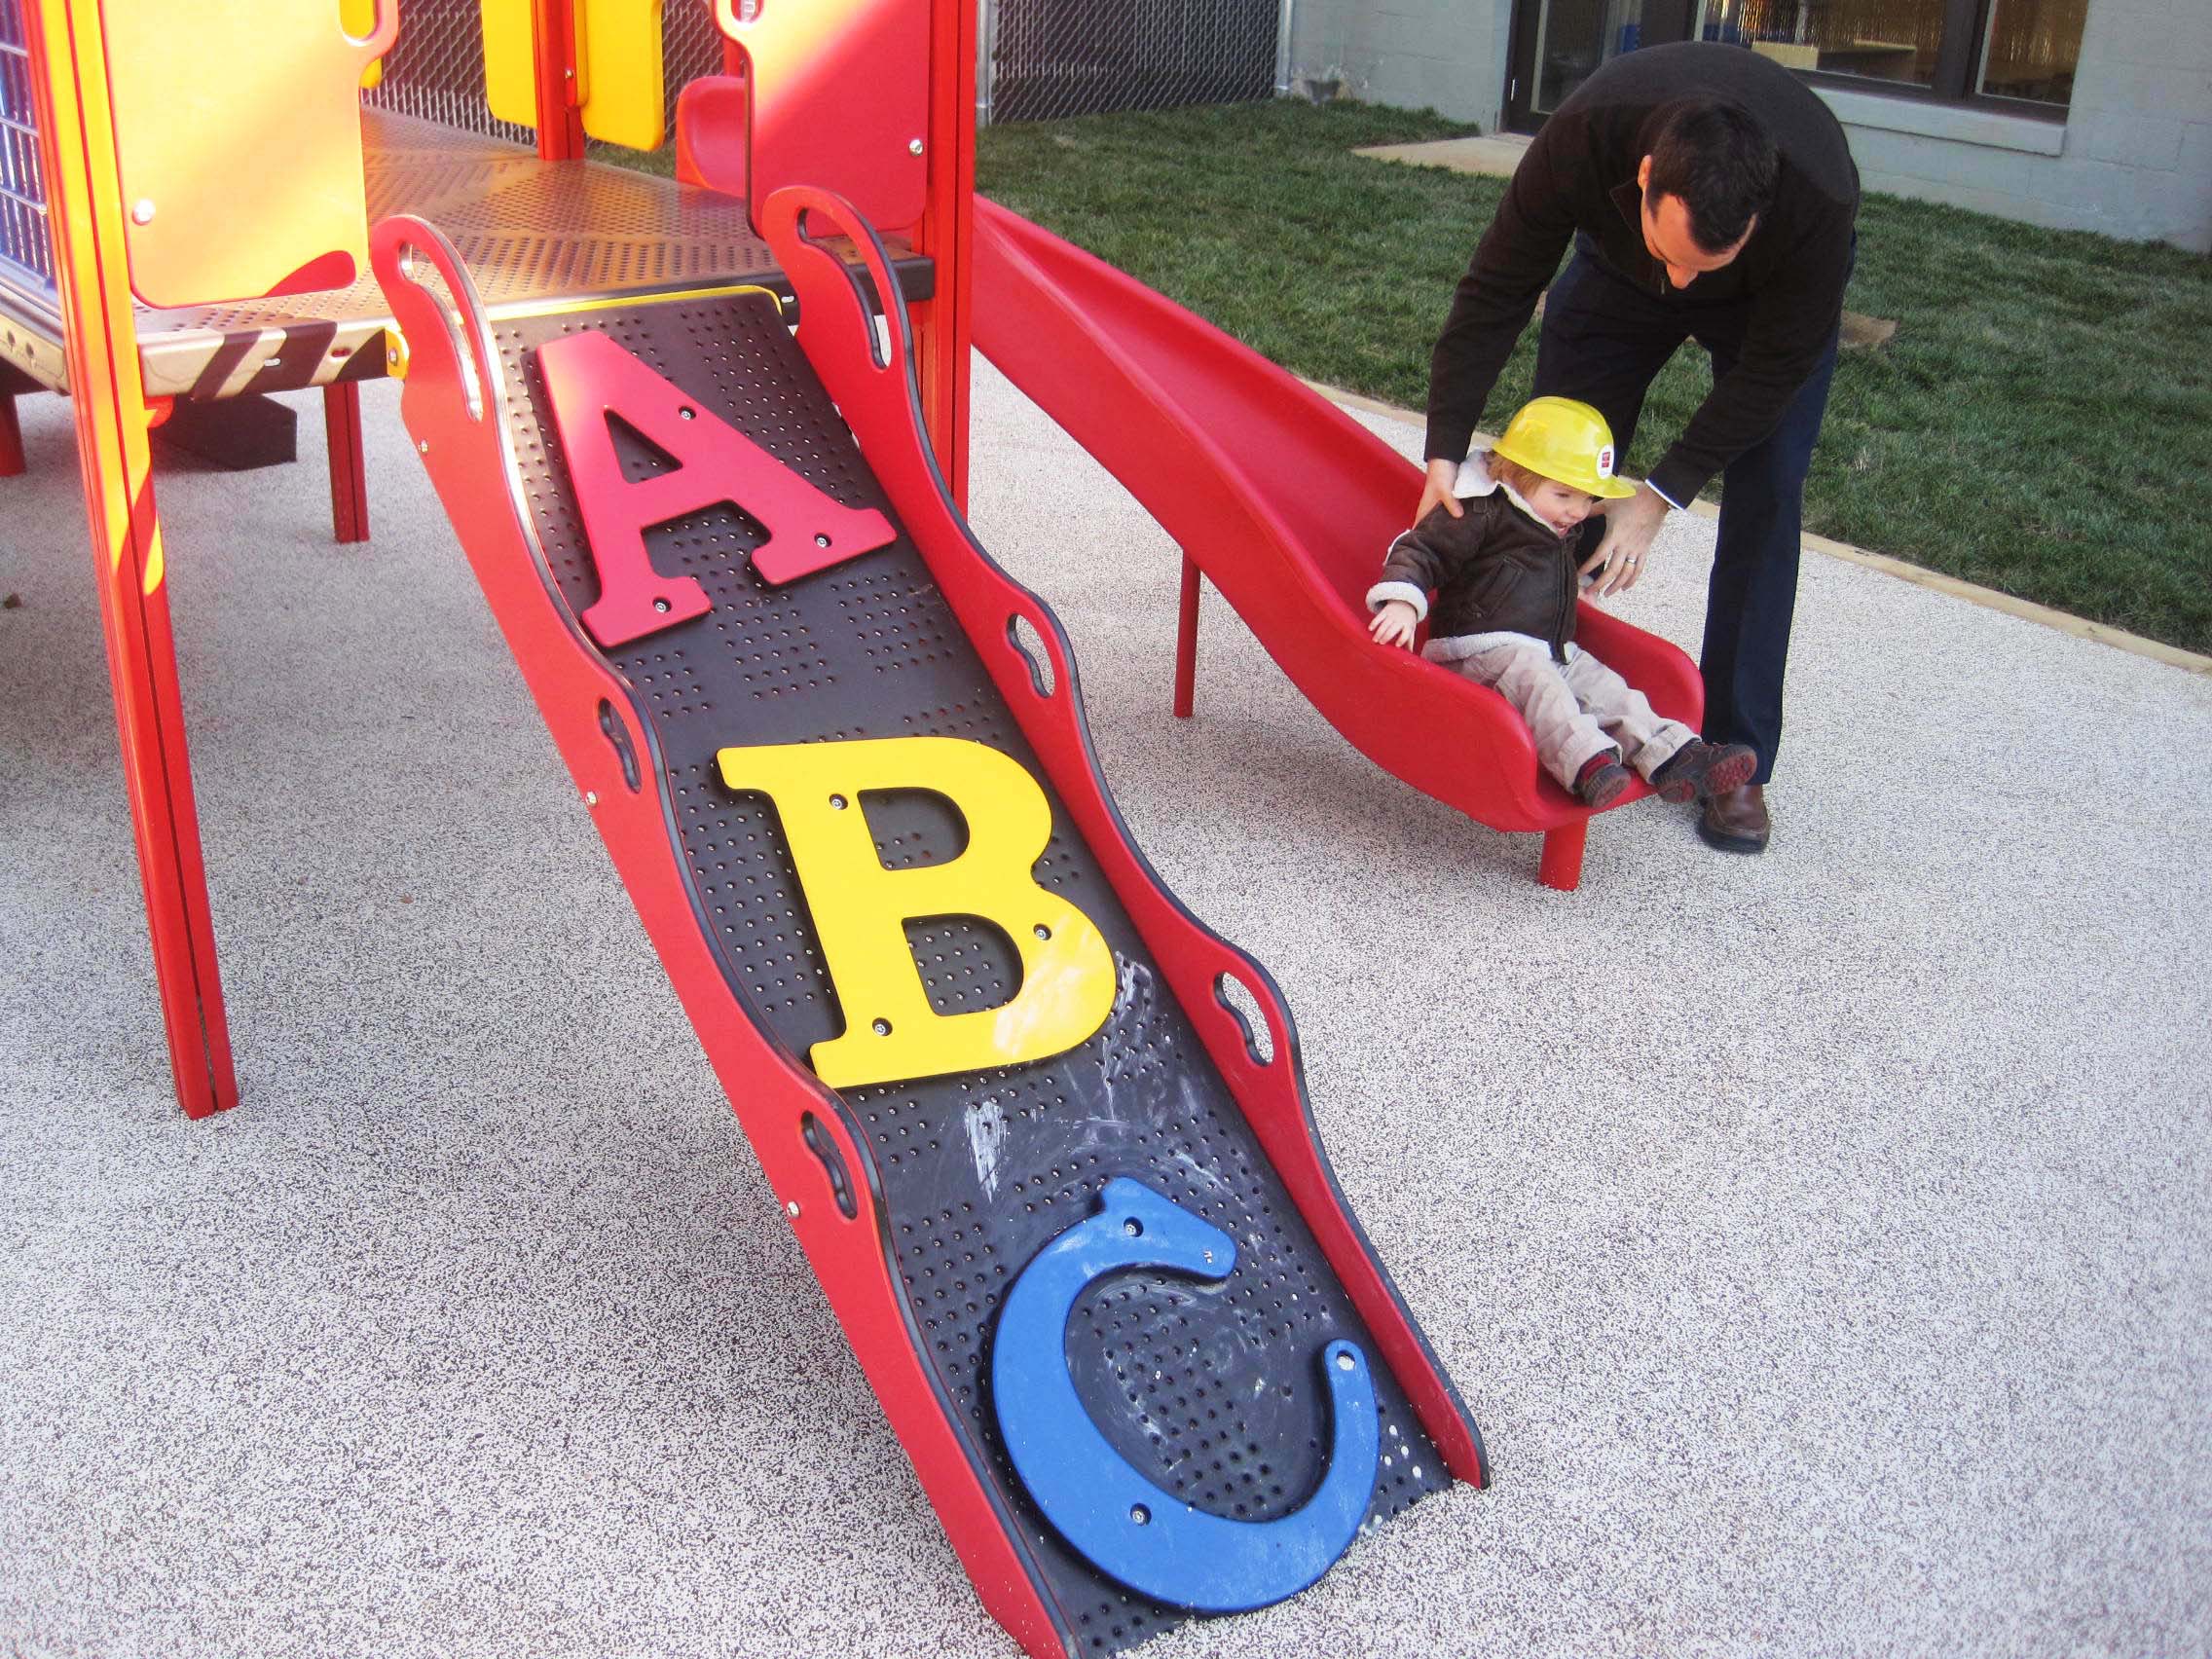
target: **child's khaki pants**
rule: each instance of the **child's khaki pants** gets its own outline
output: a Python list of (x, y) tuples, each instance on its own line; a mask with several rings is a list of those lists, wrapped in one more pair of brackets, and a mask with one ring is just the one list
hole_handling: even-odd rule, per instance
[(1571, 793), (1580, 771), (1591, 757), (1618, 747), (1626, 761), (1646, 779), (1696, 735), (1684, 724), (1658, 717), (1643, 694), (1590, 653), (1569, 645), (1570, 662), (1557, 663), (1540, 642), (1501, 644), (1442, 664), (1478, 682), (1493, 686), (1522, 714), (1534, 738), (1540, 764)]

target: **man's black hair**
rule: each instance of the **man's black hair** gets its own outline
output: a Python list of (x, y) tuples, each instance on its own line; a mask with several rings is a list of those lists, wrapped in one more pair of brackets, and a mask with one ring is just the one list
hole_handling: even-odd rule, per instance
[(1653, 133), (1648, 150), (1651, 166), (1644, 193), (1645, 203), (1654, 210), (1661, 196), (1680, 197), (1688, 210), (1692, 237), (1706, 253), (1722, 253), (1741, 241), (1753, 217), (1766, 209), (1775, 189), (1779, 161), (1773, 141), (1755, 118), (1740, 105), (1704, 94), (1676, 99), (1658, 110), (1646, 130)]

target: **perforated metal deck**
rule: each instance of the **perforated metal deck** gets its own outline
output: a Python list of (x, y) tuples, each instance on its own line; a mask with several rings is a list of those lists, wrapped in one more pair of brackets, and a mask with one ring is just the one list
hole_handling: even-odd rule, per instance
[[(1078, 902), (1114, 948), (1121, 991), (1100, 1034), (1057, 1059), (983, 1074), (851, 1089), (843, 1095), (869, 1148), (894, 1229), (885, 1244), (939, 1387), (1088, 1650), (1122, 1649), (1187, 1615), (1123, 1590), (1065, 1546), (1027, 1499), (997, 1439), (987, 1394), (989, 1335), (1003, 1295), (1042, 1244), (1090, 1214), (1109, 1176), (1131, 1175), (1231, 1233), (1240, 1252), (1235, 1272), (1218, 1286), (1144, 1271), (1103, 1278), (1077, 1304), (1065, 1348), (1080, 1396), (1114, 1447), (1148, 1478), (1203, 1509), (1235, 1520), (1272, 1520), (1301, 1506), (1320, 1477), (1329, 1429), (1317, 1357), (1339, 1336), (1360, 1343), (1375, 1360), (1382, 1457), (1369, 1521), (1391, 1515), (1451, 1478), (1060, 800), (1051, 797), (1054, 832), (1036, 876)], [(986, 742), (1047, 775), (908, 539), (779, 589), (760, 581), (748, 560), (762, 535), (740, 513), (717, 509), (646, 535), (655, 569), (704, 583), (712, 611), (605, 655), (631, 685), (667, 764), (660, 783), (697, 903), (733, 989), (757, 1021), (800, 1054), (843, 1024), (778, 818), (767, 799), (726, 789), (713, 761), (722, 746), (940, 734)], [(840, 502), (892, 510), (809, 365), (765, 298), (744, 296), (496, 323), (521, 487), (558, 588), (579, 614), (599, 591), (535, 359), (535, 348), (568, 331), (597, 327)], [(992, 1007), (1014, 994), (1019, 970), (1010, 944), (984, 924), (942, 920), (908, 930), (932, 1001), (941, 1013)], [(966, 830), (940, 796), (902, 791), (861, 800), (881, 858), (893, 867), (940, 862), (960, 852)], [(632, 439), (624, 464), (639, 478), (664, 464)]]
[[(545, 163), (527, 147), (389, 111), (363, 109), (364, 161), (369, 222), (396, 213), (412, 213), (439, 227), (461, 251), (491, 315), (526, 307), (750, 283), (790, 292), (770, 251), (750, 226), (744, 202), (630, 169), (593, 162)], [(385, 374), (381, 338), (391, 319), (380, 286), (366, 271), (349, 289), (183, 310), (141, 310), (135, 314), (147, 393), (206, 398), (294, 389)], [(0, 277), (0, 356), (58, 389), (64, 385), (60, 321), (52, 291)], [(927, 299), (933, 290), (934, 266), (903, 244), (894, 244), (895, 269), (908, 300)]]

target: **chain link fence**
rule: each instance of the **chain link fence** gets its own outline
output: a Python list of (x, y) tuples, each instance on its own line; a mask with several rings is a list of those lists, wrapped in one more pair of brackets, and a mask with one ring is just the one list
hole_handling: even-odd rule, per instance
[(55, 273), (40, 161), (26, 32), (19, 0), (0, 0), (0, 275), (28, 279), (33, 287), (53, 287)]
[(498, 119), (489, 108), (480, 0), (409, 0), (402, 10), (402, 25), (391, 52), (383, 59), (380, 80), (364, 93), (364, 101), (372, 107), (433, 122), (472, 133), (526, 144), (535, 144), (535, 128)]
[[(370, 106), (431, 121), (478, 135), (534, 145), (535, 128), (497, 119), (488, 102), (480, 0), (406, 0), (400, 36), (384, 63), (382, 78), (363, 95)], [(662, 11), (663, 50), (667, 126), (673, 135), (676, 100), (683, 85), (697, 77), (722, 72), (721, 39), (705, 0), (667, 0)], [(0, 0), (1, 9), (18, 0)]]
[(985, 122), (1042, 121), (1124, 110), (1265, 99), (1274, 93), (1282, 76), (1283, 0), (984, 0), (979, 119)]

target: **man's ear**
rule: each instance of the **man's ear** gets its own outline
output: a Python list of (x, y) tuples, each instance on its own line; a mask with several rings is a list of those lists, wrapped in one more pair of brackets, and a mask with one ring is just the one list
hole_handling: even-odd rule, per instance
[(1648, 181), (1653, 159), (1647, 154), (1641, 160), (1637, 176), (1637, 182), (1640, 192), (1648, 192)]

